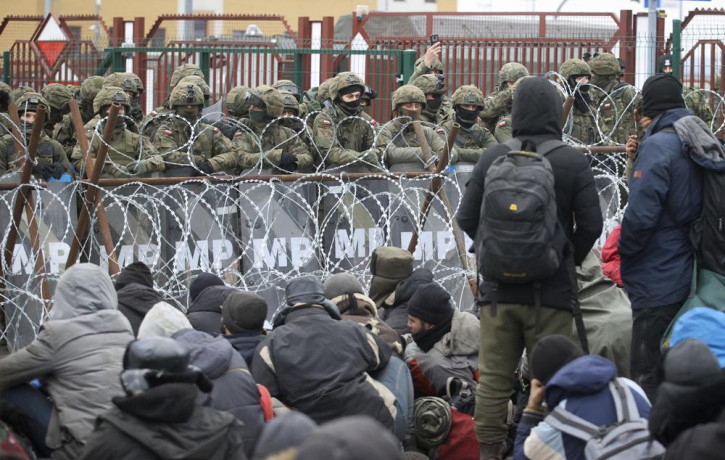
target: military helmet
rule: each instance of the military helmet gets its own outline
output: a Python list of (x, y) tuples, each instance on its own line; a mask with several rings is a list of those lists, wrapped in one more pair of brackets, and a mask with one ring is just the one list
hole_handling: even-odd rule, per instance
[[(444, 68), (441, 61), (440, 60), (436, 58), (433, 63), (429, 66), (428, 67), (429, 70), (433, 70), (442, 73), (444, 72)], [(421, 64), (423, 63), (424, 59), (424, 57), (420, 57), (415, 61), (414, 66), (416, 68)]]
[(592, 73), (597, 75), (604, 76), (618, 75), (621, 70), (616, 57), (610, 53), (602, 53), (597, 56), (592, 58), (589, 63)]
[(502, 66), (498, 74), (498, 79), (499, 89), (503, 89), (506, 82), (515, 82), (522, 77), (530, 75), (527, 69), (524, 65), (517, 62), (508, 62)]
[(16, 101), (24, 94), (28, 92), (34, 92), (34, 88), (27, 86), (20, 86), (14, 89), (13, 89), (10, 95), (11, 99), (11, 103)]
[(466, 85), (460, 87), (453, 93), (452, 98), (453, 106), (468, 105), (474, 105), (483, 108), (484, 100), (482, 92), (474, 85)]
[(194, 64), (187, 63), (180, 66), (175, 69), (173, 73), (171, 78), (170, 85), (172, 88), (176, 87), (179, 81), (183, 78), (189, 76), (198, 76), (204, 78), (204, 75), (201, 69), (198, 65)]
[(127, 72), (116, 72), (111, 74), (106, 77), (104, 82), (104, 86), (111, 86), (121, 88), (125, 91), (136, 94), (136, 84)]
[(45, 100), (48, 102), (49, 106), (56, 110), (62, 110), (73, 97), (73, 93), (65, 85), (57, 83), (52, 83), (44, 86), (42, 90), (42, 94)]
[(70, 84), (70, 83), (65, 85), (72, 95), (73, 100), (74, 99), (78, 99), (80, 92), (80, 85), (74, 84)]
[(130, 72), (128, 73), (130, 77), (135, 84), (136, 88), (136, 94), (139, 95), (143, 94), (144, 90), (143, 82), (142, 81), (140, 77), (134, 73)]
[(190, 76), (182, 78), (178, 83), (177, 86), (182, 85), (180, 86), (191, 84), (198, 86), (202, 91), (204, 95), (205, 100), (207, 100), (211, 97), (210, 88), (209, 86), (203, 78), (193, 75), (195, 76)]
[(322, 82), (318, 88), (316, 96), (316, 100), (321, 104), (326, 100), (331, 99), (331, 91), (332, 87), (335, 82), (335, 77), (326, 80)]
[(50, 115), (51, 108), (41, 94), (33, 92), (27, 92), (20, 96), (16, 102), (17, 109), (20, 116), (25, 112), (36, 112), (39, 104), (46, 105), (46, 116)]
[(102, 113), (105, 107), (112, 105), (114, 103), (118, 103), (124, 106), (126, 113), (130, 112), (130, 101), (127, 93), (121, 87), (107, 86), (103, 86), (96, 96), (93, 101), (93, 109), (96, 114), (99, 114), (104, 117), (106, 113)]
[(81, 101), (89, 101), (92, 103), (95, 97), (103, 86), (105, 81), (104, 77), (98, 76), (91, 76), (83, 81), (80, 87), (80, 94), (79, 96)]
[(573, 77), (584, 76), (591, 77), (591, 70), (589, 64), (583, 60), (579, 59), (567, 59), (560, 67), (559, 72), (562, 76), (568, 80)]
[(426, 102), (426, 97), (422, 90), (416, 86), (411, 84), (407, 84), (400, 87), (393, 93), (392, 100), (392, 109), (397, 111), (399, 106), (408, 103), (421, 103), (424, 109)]
[(353, 72), (342, 72), (336, 76), (330, 92), (331, 99), (336, 100), (343, 94), (352, 92), (359, 91), (361, 95), (364, 93), (365, 85), (364, 81), (359, 76)]
[(230, 114), (234, 116), (243, 116), (248, 111), (249, 105), (245, 96), (249, 90), (244, 84), (231, 89), (227, 95), (225, 102), (227, 108)]
[(268, 85), (263, 85), (255, 88), (247, 93), (247, 97), (250, 104), (261, 108), (265, 108), (268, 116), (273, 117), (280, 117), (282, 114), (284, 106), (284, 102), (283, 97), (279, 91)]
[(203, 106), (205, 102), (203, 91), (200, 87), (193, 83), (189, 83), (185, 85), (176, 85), (169, 96), (169, 106), (173, 107), (177, 105), (199, 105)]
[(3, 92), (8, 94), (9, 97), (11, 95), (12, 89), (9, 85), (3, 82), (0, 82), (0, 92)]
[(444, 91), (444, 81), (436, 75), (424, 74), (425, 75), (418, 76), (411, 84), (417, 87), (422, 90), (425, 95), (430, 94), (442, 94)]
[(279, 80), (273, 84), (272, 87), (280, 91), (286, 91), (292, 94), (300, 103), (302, 95), (297, 85), (293, 82), (289, 80)]
[(279, 90), (279, 91), (283, 98), (283, 105), (284, 111), (291, 111), (295, 113), (295, 115), (299, 115), (299, 104), (294, 94), (288, 91), (284, 90)]

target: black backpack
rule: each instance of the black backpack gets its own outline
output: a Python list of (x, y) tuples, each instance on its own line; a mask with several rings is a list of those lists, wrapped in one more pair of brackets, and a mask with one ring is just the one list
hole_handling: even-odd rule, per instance
[(485, 186), (475, 244), (478, 268), (486, 281), (499, 282), (510, 284), (534, 284), (553, 275), (560, 268), (567, 239), (558, 220), (553, 170), (545, 155), (566, 144), (557, 140), (546, 141), (537, 147), (538, 152), (521, 151), (521, 140), (513, 139), (505, 143), (512, 149), (506, 155), (496, 159), (488, 169), (485, 179)]

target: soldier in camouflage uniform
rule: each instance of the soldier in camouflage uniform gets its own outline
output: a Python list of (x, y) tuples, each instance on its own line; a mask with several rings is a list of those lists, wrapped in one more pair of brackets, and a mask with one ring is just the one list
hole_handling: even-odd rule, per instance
[(477, 123), (478, 115), (483, 107), (483, 96), (480, 90), (471, 84), (457, 88), (452, 97), (455, 119), (448, 120), (435, 131), (440, 134), (443, 140), (447, 142), (448, 135), (455, 120), (460, 126), (459, 132), (451, 151), (449, 163), (466, 162), (476, 163), (484, 150), (490, 146), (498, 143), (489, 130)]
[[(296, 133), (304, 130), (305, 125), (301, 119), (300, 121), (300, 106), (293, 94), (286, 91), (279, 91), (283, 99), (283, 108), (282, 117), (279, 121), (280, 125), (290, 129)], [(300, 134), (300, 138), (309, 149), (311, 140), (306, 130)]]
[(575, 100), (571, 110), (571, 114), (566, 125), (564, 126), (563, 133), (586, 145), (596, 144), (599, 140), (599, 136), (594, 117), (597, 108), (593, 104), (589, 92), (590, 87), (589, 80), (591, 77), (591, 71), (589, 66), (585, 61), (578, 59), (569, 59), (561, 65), (559, 72), (566, 80), (565, 86), (568, 93), (574, 93)]
[[(79, 98), (79, 107), (83, 123), (86, 124), (94, 117), (93, 101), (100, 90), (104, 82), (104, 78), (99, 76), (92, 76), (83, 81), (80, 87)], [(77, 142), (74, 128), (72, 124), (72, 119), (70, 114), (65, 114), (60, 123), (56, 124), (52, 137), (62, 145), (68, 157), (71, 158), (73, 150)]]
[(194, 167), (193, 171), (186, 169), (178, 171), (172, 171), (170, 175), (175, 175), (196, 172), (202, 172), (208, 174), (214, 171), (211, 166), (206, 160), (218, 155), (236, 150), (231, 142), (217, 127), (198, 121), (204, 106), (204, 96), (202, 90), (195, 84), (179, 85), (172, 92), (169, 99), (169, 104), (176, 116), (167, 118), (159, 126), (153, 141), (154, 145), (163, 157), (166, 164), (167, 176), (172, 169)]
[(426, 105), (422, 113), (422, 120), (437, 125), (441, 125), (448, 120), (454, 117), (451, 100), (445, 94), (445, 82), (442, 74), (435, 75), (431, 74), (425, 74), (412, 81), (412, 84), (422, 90), (426, 98)]
[(105, 78), (104, 85), (107, 86), (120, 87), (128, 94), (131, 105), (131, 112), (126, 115), (132, 118), (137, 124), (143, 120), (144, 116), (141, 106), (141, 98), (144, 89), (140, 78), (131, 72), (115, 72)]
[(3, 82), (0, 82), (0, 135), (11, 133), (12, 129), (11, 128), (12, 124), (8, 117), (8, 106), (9, 106), (12, 89), (10, 86)]
[[(376, 146), (377, 154), (385, 163), (388, 167), (394, 170), (403, 170), (426, 169), (430, 165), (424, 159), (422, 149), (414, 130), (411, 120), (421, 120), (423, 111), (428, 101), (422, 90), (414, 85), (403, 85), (395, 91), (392, 98), (392, 107), (395, 118), (383, 126), (378, 137)], [(422, 126), (424, 135), (434, 157), (428, 161), (433, 161), (442, 153), (446, 142), (430, 127)]]
[[(113, 103), (119, 103), (122, 107), (119, 112), (114, 129), (114, 136), (109, 144), (106, 161), (102, 170), (102, 177), (126, 177), (130, 175), (164, 171), (164, 162), (152, 144), (145, 138), (127, 128), (126, 121), (129, 117), (121, 117), (125, 112), (131, 109), (129, 96), (122, 88), (110, 86), (104, 86), (98, 93), (94, 99), (94, 110), (99, 120), (107, 115)], [(92, 128), (86, 130), (86, 135), (89, 141), (89, 151), (94, 158), (103, 142), (102, 137), (106, 121), (95, 123)], [(80, 172), (86, 168), (80, 145), (76, 145), (72, 154), (72, 159)]]
[(595, 110), (595, 120), (605, 144), (626, 144), (628, 137), (637, 133), (637, 126), (634, 120), (634, 109), (637, 102), (640, 97), (634, 87), (625, 82), (619, 82), (620, 65), (615, 56), (609, 53), (602, 53), (591, 59), (589, 64), (592, 74), (590, 94)]
[(19, 86), (12, 90), (11, 94), (10, 95), (10, 102), (15, 102), (24, 94), (28, 92), (34, 92), (34, 88), (27, 86)]
[(240, 85), (230, 90), (225, 99), (225, 105), (228, 115), (214, 123), (214, 126), (218, 128), (229, 139), (233, 141), (237, 132), (249, 132), (251, 129), (251, 124), (248, 119), (249, 113), (249, 104), (247, 96), (248, 89), (245, 85)]
[[(709, 101), (709, 97), (696, 89), (695, 87), (691, 86), (684, 90), (683, 95), (687, 108), (691, 110), (693, 114), (702, 119), (710, 129), (717, 129), (717, 126), (713, 126), (713, 122), (714, 116)], [(671, 55), (666, 54), (658, 57), (657, 62), (657, 73), (673, 74), (673, 63)]]
[(438, 42), (431, 45), (427, 50), (424, 56), (417, 59), (414, 65), (414, 71), (407, 83), (410, 84), (417, 78), (422, 75), (430, 74), (435, 75), (443, 75), (444, 71), (444, 68), (440, 60), (441, 50), (441, 43)]
[[(234, 138), (235, 151), (216, 156), (208, 160), (214, 171), (223, 170), (230, 170), (239, 171), (255, 167), (263, 160), (262, 168), (275, 168), (279, 172), (308, 171), (314, 166), (313, 158), (306, 145), (294, 131), (281, 125), (278, 118), (282, 116), (284, 105), (283, 98), (279, 91), (269, 86), (264, 85), (248, 91), (249, 111), (249, 117), (253, 133), (239, 131)], [(261, 138), (261, 153), (260, 150), (260, 136)]]
[[(374, 140), (377, 123), (366, 113), (362, 111), (360, 104), (360, 98), (363, 94), (365, 85), (362, 79), (352, 72), (345, 72), (338, 75), (330, 85), (330, 92), (329, 99), (323, 100), (324, 108), (314, 120), (313, 129), (313, 140), (316, 148), (312, 150), (318, 162), (324, 164), (327, 168), (343, 166), (348, 166), (356, 162), (354, 169), (362, 171), (376, 171), (380, 167), (378, 158), (374, 151)], [(322, 97), (322, 85), (318, 97)]]
[[(512, 87), (519, 79), (529, 75), (528, 70), (522, 64), (515, 62), (510, 62), (503, 65), (498, 74), (498, 85), (497, 90), (485, 97), (484, 101), (483, 110), (479, 113), (479, 117), (489, 130), (494, 131), (501, 122), (505, 123), (501, 128), (508, 127), (510, 131), (510, 116), (513, 97)], [(502, 119), (506, 116), (506, 120)]]
[[(37, 150), (36, 163), (32, 170), (34, 175), (45, 180), (52, 178), (59, 179), (65, 173), (71, 171), (71, 166), (61, 145), (50, 137), (42, 130)], [(51, 109), (39, 93), (27, 92), (19, 98), (16, 102), (21, 125), (20, 130), (23, 139), (21, 143), (27, 148), (38, 106), (41, 104), (46, 106), (46, 117)], [(0, 176), (17, 169), (19, 165), (13, 134), (5, 134), (0, 139)], [(26, 153), (22, 152), (21, 156)]]
[(305, 118), (309, 112), (308, 108), (306, 103), (302, 102), (302, 94), (299, 89), (295, 83), (289, 80), (279, 80), (271, 86), (279, 91), (286, 91), (292, 94), (298, 103), (298, 116), (301, 118)]
[(46, 119), (44, 125), (44, 129), (47, 135), (52, 137), (54, 130), (56, 124), (62, 121), (63, 116), (70, 112), (69, 103), (73, 97), (73, 93), (64, 85), (57, 83), (52, 83), (45, 86), (42, 91), (43, 98), (48, 102), (49, 106), (52, 110)]

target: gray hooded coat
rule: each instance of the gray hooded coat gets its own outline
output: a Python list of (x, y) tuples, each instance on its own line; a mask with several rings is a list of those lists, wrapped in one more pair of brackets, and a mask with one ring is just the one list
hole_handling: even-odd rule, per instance
[[(36, 339), (26, 347), (0, 361), (0, 391), (29, 381), (35, 378), (41, 378), (54, 403), (53, 411), (46, 438), (47, 445), (55, 449), (83, 443), (92, 430), (95, 418), (112, 408), (111, 397), (123, 393), (119, 378), (122, 368), (122, 360), (127, 344), (134, 339), (130, 323), (126, 317), (117, 310), (116, 292), (108, 274), (96, 265), (84, 263), (74, 265), (59, 280), (49, 321), (42, 326)], [(69, 458), (75, 457), (70, 451)]]

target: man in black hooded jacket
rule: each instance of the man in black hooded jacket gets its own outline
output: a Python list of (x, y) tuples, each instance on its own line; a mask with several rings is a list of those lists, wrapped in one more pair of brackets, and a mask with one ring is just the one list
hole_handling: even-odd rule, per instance
[(161, 294), (154, 289), (153, 277), (148, 266), (142, 262), (134, 262), (124, 268), (118, 276), (115, 282), (115, 288), (117, 292), (118, 300), (118, 309), (129, 321), (133, 330), (134, 336), (137, 336), (139, 327), (145, 316), (152, 307), (157, 303), (165, 300)]
[[(477, 388), (475, 417), (477, 437), (481, 443), (481, 459), (501, 459), (506, 432), (505, 418), (508, 399), (513, 389), (513, 374), (524, 348), (530, 352), (539, 338), (552, 334), (570, 335), (572, 327), (571, 304), (576, 291), (572, 284), (572, 262), (580, 265), (602, 231), (602, 220), (594, 178), (587, 158), (573, 147), (560, 146), (545, 156), (552, 166), (559, 222), (571, 244), (564, 252), (564, 258), (555, 274), (541, 282), (541, 308), (536, 311), (533, 285), (499, 283), (496, 314), (490, 309), (490, 286), (481, 282), (481, 347), (479, 351), (479, 368), (481, 379)], [(513, 137), (538, 145), (548, 140), (560, 140), (562, 135), (560, 124), (562, 109), (561, 100), (551, 83), (543, 78), (528, 78), (520, 82), (514, 97), (512, 109)], [(486, 175), (493, 161), (505, 155), (510, 150), (506, 144), (491, 146), (481, 156), (464, 193), (457, 219), (461, 228), (474, 240), (478, 228)]]

